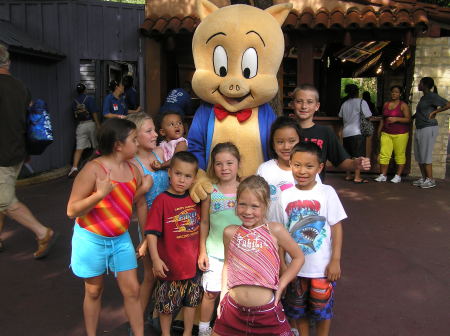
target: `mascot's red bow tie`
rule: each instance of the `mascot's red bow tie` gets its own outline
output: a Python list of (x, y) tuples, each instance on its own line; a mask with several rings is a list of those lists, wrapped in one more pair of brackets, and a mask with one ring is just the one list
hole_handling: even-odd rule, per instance
[(228, 115), (232, 115), (237, 117), (238, 121), (241, 123), (249, 119), (252, 113), (252, 109), (245, 109), (235, 112), (229, 112), (222, 106), (218, 104), (217, 104), (215, 105), (214, 106), (214, 111), (216, 118), (220, 121), (227, 117)]

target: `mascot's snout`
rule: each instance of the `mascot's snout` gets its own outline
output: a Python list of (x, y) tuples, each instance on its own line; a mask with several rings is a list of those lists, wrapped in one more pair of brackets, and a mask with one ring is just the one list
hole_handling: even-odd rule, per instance
[(224, 96), (225, 100), (227, 97), (236, 99), (243, 98), (248, 95), (250, 90), (249, 87), (245, 81), (238, 78), (234, 78), (232, 77), (222, 82), (219, 87), (220, 93)]

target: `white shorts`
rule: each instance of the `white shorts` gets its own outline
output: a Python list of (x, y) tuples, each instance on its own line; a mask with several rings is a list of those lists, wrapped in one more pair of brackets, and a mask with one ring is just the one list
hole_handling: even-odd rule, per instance
[(224, 263), (224, 260), (220, 259), (210, 256), (208, 256), (209, 260), (209, 269), (203, 273), (202, 280), (202, 285), (205, 291), (214, 292), (220, 292), (222, 283), (222, 271)]

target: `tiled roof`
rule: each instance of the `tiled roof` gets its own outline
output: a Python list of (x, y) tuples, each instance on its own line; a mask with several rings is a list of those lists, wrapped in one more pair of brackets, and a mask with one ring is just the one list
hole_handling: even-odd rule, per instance
[(182, 17), (178, 16), (171, 17), (167, 15), (161, 17), (153, 16), (146, 18), (140, 28), (141, 33), (145, 35), (152, 36), (167, 34), (192, 33), (198, 25), (200, 23), (200, 19), (194, 14)]
[(345, 12), (338, 8), (333, 9), (330, 11), (324, 8), (322, 8), (314, 12), (310, 9), (306, 9), (301, 12), (291, 11), (283, 25), (283, 29), (338, 29), (393, 28), (400, 28), (413, 27), (421, 25), (427, 26), (429, 22), (426, 11), (420, 8), (412, 9), (392, 9), (388, 7), (382, 7), (376, 11), (371, 6), (362, 10), (356, 8), (350, 8)]
[[(450, 8), (445, 8), (435, 5), (422, 3), (410, 0), (389, 1), (390, 6), (382, 6), (383, 0), (354, 0), (352, 1), (335, 1), (336, 4), (341, 3), (347, 6), (337, 6), (331, 10), (325, 6), (315, 9), (308, 7), (303, 7), (299, 10), (295, 8), (290, 12), (283, 25), (283, 30), (304, 30), (343, 29), (400, 28), (419, 27), (428, 28), (430, 21), (450, 25)], [(144, 35), (155, 37), (159, 35), (185, 33), (192, 33), (200, 22), (196, 14), (172, 16), (168, 14), (161, 16), (151, 16), (146, 18), (140, 29)], [(357, 4), (359, 6), (349, 7), (349, 3)]]

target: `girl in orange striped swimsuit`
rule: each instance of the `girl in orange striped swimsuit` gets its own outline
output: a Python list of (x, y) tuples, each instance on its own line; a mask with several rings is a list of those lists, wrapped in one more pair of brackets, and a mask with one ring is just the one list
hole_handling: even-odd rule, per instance
[(101, 307), (101, 300), (104, 284), (104, 274), (110, 270), (115, 274), (124, 299), (125, 310), (135, 336), (143, 336), (143, 314), (139, 299), (139, 286), (136, 269), (137, 265), (135, 251), (128, 232), (134, 198), (139, 193), (149, 186), (142, 184), (140, 174), (135, 167), (126, 161), (134, 157), (137, 150), (135, 125), (131, 121), (120, 119), (112, 119), (105, 122), (100, 129), (98, 135), (100, 156), (87, 164), (77, 176), (74, 182), (67, 209), (68, 216), (75, 219), (74, 233), (72, 240), (72, 246), (71, 267), (75, 275), (84, 279), (85, 287), (85, 294), (83, 307), (87, 336), (95, 336)]

